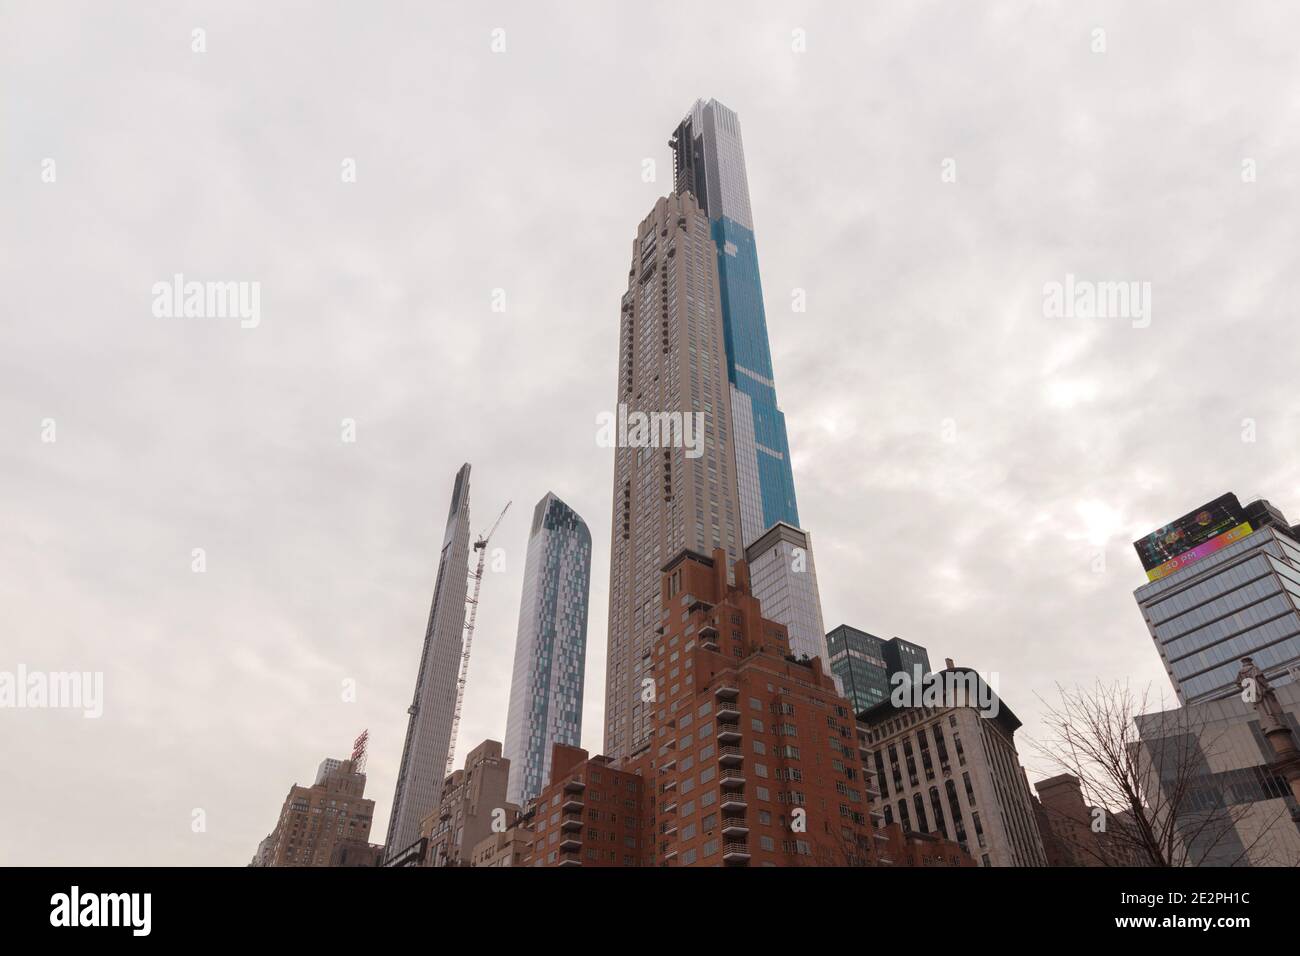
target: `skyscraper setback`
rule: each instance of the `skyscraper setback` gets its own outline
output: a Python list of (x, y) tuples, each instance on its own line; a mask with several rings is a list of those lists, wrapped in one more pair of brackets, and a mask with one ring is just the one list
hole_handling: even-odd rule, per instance
[(539, 793), (549, 777), (553, 744), (579, 745), (581, 732), (592, 536), (581, 516), (549, 491), (535, 507), (527, 551), (507, 721), (504, 755), (509, 761), (508, 801), (521, 806)]
[(414, 693), (388, 828), (385, 852), (389, 860), (418, 840), (421, 820), (437, 806), (444, 778), (455, 705), (463, 638), (468, 581), (470, 464), (463, 464), (455, 479)]

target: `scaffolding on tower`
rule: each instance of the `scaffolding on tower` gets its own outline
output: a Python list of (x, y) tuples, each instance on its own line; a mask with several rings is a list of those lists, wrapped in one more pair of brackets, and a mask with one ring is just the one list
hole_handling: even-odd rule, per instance
[(447, 759), (444, 776), (449, 776), (454, 769), (457, 736), (461, 718), (480, 590), (485, 564), (488, 543), (510, 505), (509, 500), (489, 530), (478, 537), (473, 546), (478, 555), (475, 570), (470, 576), (472, 587), (466, 601), (466, 609), (462, 651), (453, 717), (449, 739)]

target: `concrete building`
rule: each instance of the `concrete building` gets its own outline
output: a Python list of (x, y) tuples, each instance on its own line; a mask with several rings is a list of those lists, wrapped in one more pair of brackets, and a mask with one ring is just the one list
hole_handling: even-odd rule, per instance
[(1230, 492), (1133, 543), (1150, 581), (1133, 592), (1180, 703), (1191, 704), (1237, 694), (1235, 676), (1241, 658), (1250, 655), (1274, 683), (1286, 683), (1300, 666), (1300, 534), (1271, 503), (1261, 498), (1242, 507)]
[(886, 640), (848, 625), (840, 625), (826, 635), (830, 669), (844, 695), (852, 702), (855, 714), (889, 700), (895, 676), (901, 673), (912, 682), (919, 666), (921, 675), (930, 673), (930, 662), (925, 648), (897, 637)]
[(464, 767), (445, 778), (438, 807), (421, 821), (419, 836), (427, 839), (427, 850), (424, 865), (438, 867), (469, 866), (473, 849), (497, 827), (503, 830), (512, 825), (519, 816), (519, 807), (506, 799), (510, 765), (502, 755), (502, 744), (487, 739), (467, 755)]
[(470, 464), (464, 464), (456, 475), (440, 553), (431, 607), (419, 662), (413, 701), (408, 710), (409, 720), (396, 784), (386, 843), (387, 858), (394, 859), (418, 840), (421, 821), (436, 809), (447, 767), (462, 649), (468, 581)]
[(953, 667), (950, 660), (946, 669), (927, 678), (927, 687), (944, 689), (938, 702), (895, 708), (888, 700), (858, 715), (859, 743), (864, 760), (874, 764), (884, 823), (900, 822), (904, 830), (937, 834), (960, 844), (983, 866), (1046, 866), (1046, 858), (1034, 814), (1032, 799), (1013, 739), (1022, 723), (973, 669)]
[(343, 760), (321, 780), (309, 787), (293, 784), (284, 802), (275, 828), (262, 843), (250, 866), (300, 866), (325, 867), (330, 865), (337, 845), (346, 844), (367, 845), (373, 816), (374, 800), (364, 799), (365, 773), (355, 772), (352, 760)]
[(777, 522), (746, 547), (745, 556), (749, 569), (754, 597), (760, 601), (765, 618), (786, 625), (792, 651), (796, 657), (818, 658), (828, 668), (829, 660), (810, 534), (784, 522)]
[(805, 865), (871, 865), (877, 862), (877, 833), (870, 806), (873, 773), (860, 762), (850, 702), (841, 697), (819, 658), (801, 660), (792, 655), (786, 627), (766, 618), (751, 591), (747, 562), (734, 564), (734, 584), (729, 583), (724, 553), (718, 548), (710, 558), (686, 550), (664, 566), (662, 580), (663, 630), (654, 647), (654, 734), (628, 765), (644, 777), (647, 789), (646, 864), (671, 866), (714, 865), (794, 866)]
[(535, 507), (527, 551), (508, 712), (504, 754), (510, 765), (509, 802), (522, 806), (535, 797), (548, 777), (553, 744), (579, 744), (582, 720), (591, 554), (591, 536), (584, 520), (554, 494), (548, 492)]
[[(1263, 715), (1240, 694), (1136, 718), (1142, 749), (1140, 765), (1145, 771), (1144, 793), (1148, 804), (1158, 809), (1169, 805), (1172, 793), (1184, 792), (1176, 825), (1182, 835), (1179, 846), (1191, 864), (1206, 866), (1300, 866), (1300, 804), (1289, 785), (1262, 720)], [(1290, 730), (1292, 739), (1300, 741), (1300, 683), (1292, 682), (1272, 688), (1280, 725)]]
[[(641, 698), (656, 627), (660, 624), (659, 569), (667, 558), (686, 548), (706, 552), (721, 546), (731, 563), (743, 556), (718, 275), (718, 257), (708, 217), (689, 193), (661, 198), (637, 229), (621, 312), (619, 371), (615, 405), (619, 424), (615, 450), (605, 712), (604, 751), (612, 757), (625, 757), (644, 743), (651, 732), (650, 709)], [(663, 427), (646, 429), (644, 416), (653, 416)]]

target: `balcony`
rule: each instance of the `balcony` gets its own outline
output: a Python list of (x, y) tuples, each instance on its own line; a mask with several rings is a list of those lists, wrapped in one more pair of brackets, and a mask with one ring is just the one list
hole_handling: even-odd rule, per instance
[(742, 811), (746, 810), (748, 806), (743, 791), (725, 792), (721, 793), (719, 804), (720, 808), (724, 811)]
[(719, 750), (719, 763), (725, 766), (739, 766), (743, 761), (744, 757), (743, 750), (737, 746), (722, 746)]
[(717, 727), (717, 738), (719, 742), (724, 744), (733, 743), (740, 741), (742, 735), (740, 729), (740, 724), (736, 721), (725, 721), (719, 720)]
[(564, 815), (561, 821), (561, 830), (581, 830), (583, 822), (580, 814), (569, 813)]
[(743, 771), (738, 767), (725, 767), (720, 771), (719, 782), (720, 786), (724, 788), (732, 788), (743, 787), (745, 783), (745, 777)]
[(698, 632), (699, 641), (701, 646), (714, 651), (718, 650), (718, 639), (719, 633), (716, 627), (711, 624), (705, 624)]
[(661, 792), (667, 793), (676, 789), (677, 787), (677, 779), (673, 777), (665, 781), (662, 786)]
[(738, 699), (739, 691), (732, 679), (724, 679), (715, 689), (715, 697), (719, 700), (734, 700)]
[(720, 699), (717, 708), (717, 716), (719, 720), (737, 720), (740, 716), (740, 711), (738, 703), (736, 699)]
[(868, 812), (869, 817), (874, 821), (881, 821), (883, 826), (884, 815), (882, 811), (873, 809)]
[(571, 856), (567, 855), (560, 858), (557, 864), (560, 867), (578, 867), (582, 866), (581, 860), (576, 856)]
[(668, 802), (664, 804), (661, 810), (662, 813), (667, 814), (676, 813), (678, 807), (678, 803), (675, 796), (669, 798)]
[(585, 806), (584, 802), (580, 796), (569, 796), (562, 802), (562, 809), (566, 812), (574, 812), (581, 813)]
[(750, 853), (746, 842), (738, 841), (729, 841), (723, 844), (723, 852), (722, 857), (724, 862), (733, 863), (743, 863), (749, 861), (750, 857)]
[(566, 834), (561, 839), (559, 843), (559, 849), (564, 852), (581, 850), (582, 842), (580, 836), (575, 834)]
[(667, 822), (662, 831), (662, 835), (667, 836), (675, 835), (679, 830), (678, 823), (674, 820)]
[(743, 814), (731, 814), (723, 815), (721, 822), (721, 832), (727, 836), (743, 836), (748, 834), (749, 830), (747, 824), (745, 815)]
[(572, 779), (565, 782), (564, 789), (564, 793), (576, 793), (580, 794), (585, 792), (586, 786), (585, 782), (580, 779)]
[(671, 770), (676, 766), (677, 760), (675, 755), (669, 755), (669, 759), (661, 765), (659, 769), (664, 772)]

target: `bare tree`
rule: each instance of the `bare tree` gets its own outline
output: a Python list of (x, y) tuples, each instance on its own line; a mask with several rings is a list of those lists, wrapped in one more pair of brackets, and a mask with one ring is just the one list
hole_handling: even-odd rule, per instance
[(1252, 838), (1236, 826), (1250, 810), (1250, 804), (1229, 804), (1208, 771), (1221, 737), (1196, 716), (1194, 709), (1150, 706), (1149, 688), (1137, 695), (1126, 683), (1099, 684), (1091, 690), (1058, 688), (1060, 704), (1045, 702), (1046, 739), (1034, 742), (1035, 749), (1055, 767), (1078, 778), (1086, 800), (1103, 814), (1092, 828), (1099, 839), (1073, 847), (1105, 866), (1185, 867), (1203, 864), (1235, 866), (1268, 855), (1274, 820), (1268, 820)]

